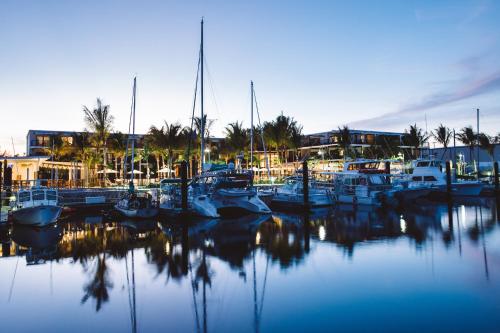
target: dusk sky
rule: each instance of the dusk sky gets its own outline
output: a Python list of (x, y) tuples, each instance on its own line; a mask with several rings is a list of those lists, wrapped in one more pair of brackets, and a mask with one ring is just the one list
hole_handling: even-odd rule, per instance
[(82, 106), (93, 107), (97, 96), (110, 106), (115, 119), (115, 130), (127, 132), (133, 76), (138, 76), (137, 109), (137, 132), (146, 132), (151, 124), (160, 126), (164, 120), (189, 125), (199, 44), (199, 19), (205, 16), (205, 53), (208, 70), (206, 77), (206, 113), (216, 121), (213, 135), (222, 135), (226, 123), (239, 120), (249, 127), (250, 80), (254, 80), (262, 118), (269, 121), (282, 111), (303, 125), (305, 133), (331, 130), (345, 124), (357, 129), (403, 131), (411, 122), (425, 128), (425, 116), (430, 130), (440, 123), (459, 129), (466, 125), (475, 125), (475, 108), (481, 108), (481, 128), (490, 134), (496, 134), (500, 129), (500, 1), (46, 1), (0, 0), (0, 150), (12, 151), (11, 136), (19, 154), (25, 151), (25, 135), (29, 129), (84, 130)]

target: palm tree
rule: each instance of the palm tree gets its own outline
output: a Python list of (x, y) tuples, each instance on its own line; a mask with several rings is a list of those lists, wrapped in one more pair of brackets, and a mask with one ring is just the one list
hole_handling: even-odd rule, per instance
[(250, 138), (249, 137), (249, 130), (242, 127), (242, 122), (236, 122), (228, 124), (225, 128), (226, 142), (231, 149), (232, 153), (231, 155), (234, 157), (239, 154), (248, 150)]
[(338, 128), (338, 136), (340, 145), (343, 151), (344, 160), (348, 157), (350, 156), (351, 136), (350, 130), (348, 126), (344, 125), (341, 129), (341, 127)]
[(293, 117), (285, 116), (282, 111), (281, 113), (274, 121), (270, 122), (265, 122), (263, 125), (265, 140), (270, 147), (274, 148), (278, 151), (279, 155), (279, 160), (286, 162), (285, 154), (286, 150), (294, 146), (293, 137), (295, 137), (295, 141), (301, 135), (302, 127), (297, 124)]
[(447, 151), (449, 142), (450, 142), (451, 136), (451, 130), (442, 124), (441, 124), (432, 132), (432, 136), (436, 139), (436, 141), (442, 145), (443, 145), (444, 149), (441, 159), (443, 158)]
[[(110, 144), (111, 150), (114, 156), (114, 168), (117, 172), (119, 164), (118, 161), (122, 162), (125, 155), (126, 146), (127, 142), (127, 136), (120, 132), (115, 132), (110, 135)], [(123, 179), (125, 178), (123, 166), (120, 171), (121, 171), (121, 178)]]
[(405, 130), (405, 134), (404, 138), (405, 140), (407, 145), (411, 146), (414, 150), (412, 155), (415, 159), (418, 155), (418, 149), (419, 149), (428, 141), (429, 137), (425, 134), (424, 134), (423, 130), (419, 128), (415, 123), (414, 125), (410, 125), (410, 128), (407, 130)]
[[(169, 164), (169, 169), (173, 171), (173, 167), (174, 155), (175, 153), (182, 149), (182, 144), (184, 140), (183, 134), (183, 128), (180, 123), (174, 123), (168, 124), (165, 120), (164, 124), (163, 131), (165, 138), (165, 146), (168, 158)], [(170, 177), (170, 171), (169, 174)]]
[(457, 136), (459, 141), (460, 141), (469, 148), (469, 158), (471, 162), (472, 160), (473, 150), (476, 143), (477, 136), (474, 131), (472, 127), (473, 126), (467, 126), (463, 128), (460, 131)]
[[(215, 121), (215, 119), (209, 119), (207, 118), (207, 114), (204, 114), (203, 117), (204, 133), (205, 131), (204, 136), (205, 142), (209, 142), (208, 141), (210, 137), (211, 130)], [(201, 117), (195, 117), (194, 120), (194, 124), (196, 132), (199, 134), (201, 133), (202, 123)]]
[[(87, 127), (87, 131), (91, 132), (92, 136), (91, 138), (97, 149), (98, 150), (103, 150), (103, 170), (105, 169), (106, 161), (107, 145), (107, 141), (109, 137), (111, 131), (114, 118), (110, 113), (110, 109), (109, 105), (103, 105), (101, 99), (97, 97), (96, 105), (91, 111), (87, 106), (83, 106), (84, 118)], [(106, 174), (103, 171), (103, 180)]]
[(495, 143), (496, 139), (484, 133), (479, 134), (478, 142), (479, 140), (479, 145), (482, 149), (486, 151), (493, 161), (494, 159)]
[(166, 150), (165, 136), (164, 135), (163, 128), (158, 128), (154, 125), (150, 127), (148, 134), (145, 139), (146, 144), (151, 148), (151, 154), (155, 157), (157, 166), (157, 170), (160, 170), (160, 160), (165, 156)]

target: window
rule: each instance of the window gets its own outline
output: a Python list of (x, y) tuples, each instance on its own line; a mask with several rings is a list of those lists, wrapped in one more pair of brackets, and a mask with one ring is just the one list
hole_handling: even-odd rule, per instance
[(412, 176), (412, 181), (418, 181), (416, 182), (421, 181), (422, 181), (422, 177), (420, 176), (414, 176), (413, 178)]
[(49, 189), (46, 193), (47, 197), (47, 200), (49, 200), (53, 201), (57, 200), (57, 196), (56, 191), (50, 190)]
[(428, 167), (430, 165), (429, 161), (421, 161), (423, 162), (418, 162), (417, 165), (417, 167)]
[(30, 201), (31, 197), (30, 196), (30, 192), (20, 192), (18, 198), (19, 198), (19, 202), (23, 202)]
[(47, 135), (37, 135), (36, 138), (36, 145), (39, 146), (49, 146), (50, 144), (50, 137)]
[(384, 183), (384, 179), (380, 176), (370, 176), (370, 182), (375, 185), (383, 185)]
[(62, 136), (61, 139), (62, 140), (64, 144), (69, 145), (73, 145), (73, 137), (71, 136)]
[(424, 176), (424, 181), (437, 181), (437, 179), (433, 176)]
[(43, 190), (35, 190), (37, 191), (33, 191), (32, 197), (33, 195), (33, 200), (45, 200), (45, 195)]

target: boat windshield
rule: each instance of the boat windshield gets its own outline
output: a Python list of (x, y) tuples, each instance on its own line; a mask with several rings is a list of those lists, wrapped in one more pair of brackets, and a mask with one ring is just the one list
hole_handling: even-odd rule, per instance
[(18, 198), (19, 198), (19, 202), (23, 202), (30, 201), (31, 199), (30, 192), (28, 191), (24, 191), (26, 192), (20, 192)]
[(47, 200), (53, 201), (57, 200), (57, 196), (56, 191), (52, 190), (49, 190), (46, 192)]
[(377, 175), (373, 175), (368, 179), (370, 179), (370, 183), (374, 185), (385, 185), (387, 182), (386, 178), (383, 176)]
[(45, 200), (45, 194), (43, 190), (34, 190), (32, 193), (33, 200)]

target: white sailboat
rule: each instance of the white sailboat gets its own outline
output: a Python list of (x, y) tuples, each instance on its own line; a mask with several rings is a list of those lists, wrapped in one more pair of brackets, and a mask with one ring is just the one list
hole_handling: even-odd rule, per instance
[[(135, 190), (134, 183), (134, 172), (130, 172), (129, 190), (121, 200), (115, 205), (115, 209), (123, 216), (129, 218), (152, 218), (158, 215), (159, 209), (153, 204), (151, 196), (147, 193), (141, 193)], [(132, 134), (129, 133), (129, 141), (131, 141), (131, 164), (133, 170), (133, 166), (135, 154), (135, 118), (136, 96), (136, 77), (134, 77), (133, 84), (133, 90), (131, 114), (132, 126)]]

